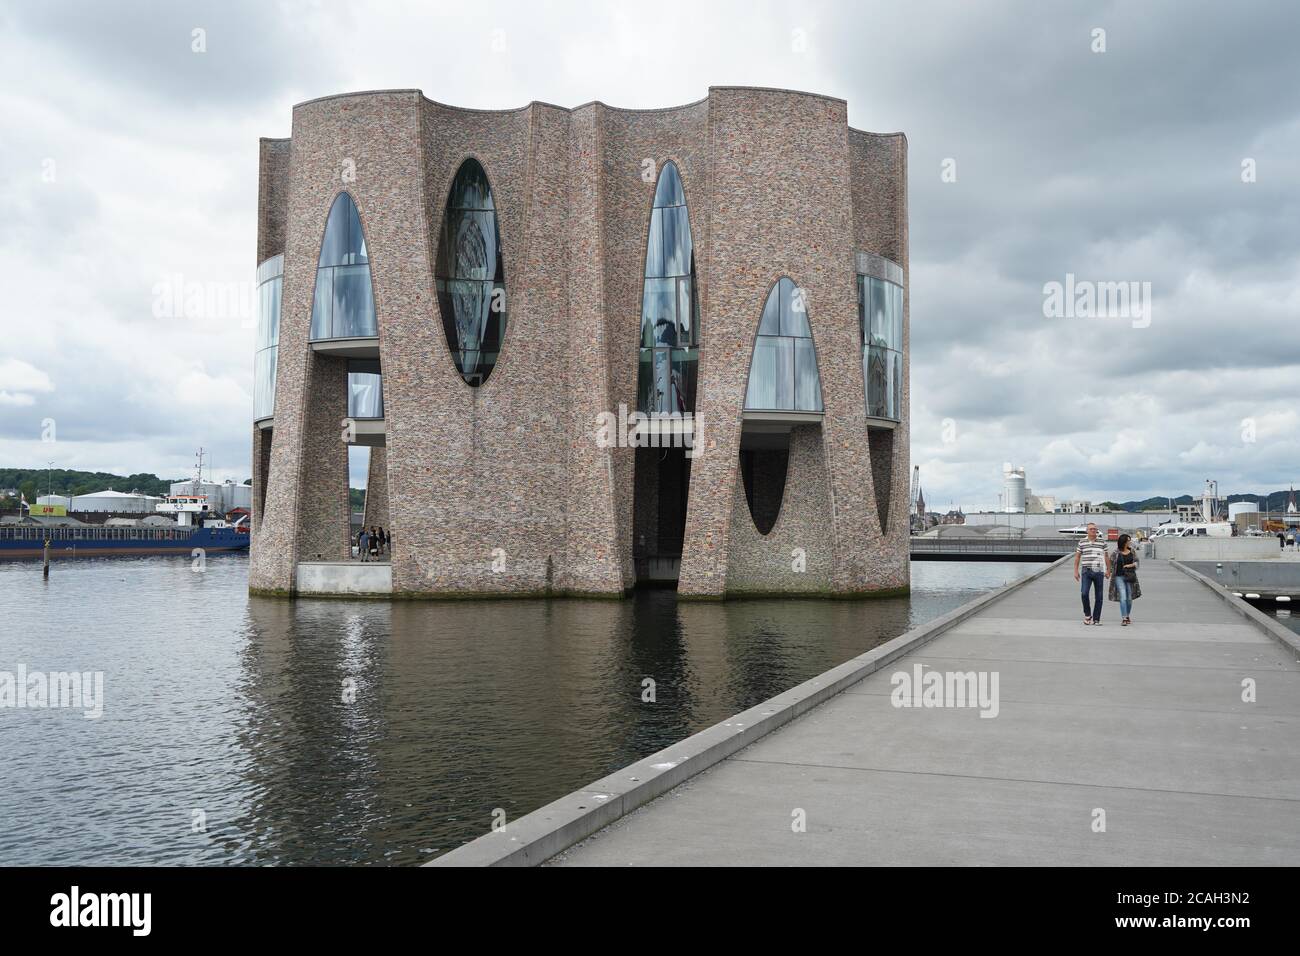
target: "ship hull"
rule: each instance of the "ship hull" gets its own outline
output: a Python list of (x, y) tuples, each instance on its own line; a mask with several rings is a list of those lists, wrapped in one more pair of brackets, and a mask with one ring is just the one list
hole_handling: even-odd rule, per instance
[[(143, 535), (139, 537), (109, 536), (100, 529), (88, 534), (80, 529), (82, 537), (63, 537), (57, 532), (65, 529), (58, 529), (50, 532), (49, 551), (52, 558), (164, 555), (165, 554), (191, 556), (196, 549), (206, 553), (246, 551), (249, 546), (249, 535), (226, 530), (216, 531), (201, 528), (186, 536), (166, 531), (166, 537)], [(0, 560), (40, 559), (44, 554), (44, 537), (30, 534), (32, 529), (24, 529), (29, 535), (13, 536), (0, 532)]]

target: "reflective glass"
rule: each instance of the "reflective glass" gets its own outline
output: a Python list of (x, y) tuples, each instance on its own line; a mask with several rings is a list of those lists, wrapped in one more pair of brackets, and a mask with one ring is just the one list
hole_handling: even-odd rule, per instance
[(468, 159), (460, 166), (451, 189), (448, 204), (449, 209), (495, 210), (489, 184), (483, 167), (475, 159)]
[(816, 355), (812, 338), (793, 338), (795, 383), (794, 392), (794, 409), (807, 411), (822, 411), (819, 374)]
[(650, 224), (648, 235), (645, 273), (646, 277), (661, 277), (665, 275), (662, 217), (663, 210), (652, 209)]
[(331, 338), (372, 337), (377, 335), (370, 279), (369, 265), (335, 267), (333, 281), (333, 313), (331, 317)]
[(807, 315), (807, 301), (804, 291), (787, 278), (783, 278), (780, 283), (781, 335), (807, 338), (811, 336)]
[(469, 158), (460, 167), (449, 192), (436, 258), (438, 302), (451, 355), (467, 384), (481, 385), (495, 366), (507, 319), (504, 292), (504, 267), (497, 216), (487, 175), (478, 161)]
[(823, 411), (816, 355), (803, 291), (790, 278), (781, 278), (771, 289), (765, 302), (756, 337), (745, 406), (748, 410), (804, 411), (817, 412)]
[(689, 349), (674, 349), (671, 354), (674, 395), (674, 406), (671, 411), (686, 413), (694, 408), (698, 359), (698, 349)]
[(270, 347), (259, 351), (255, 354), (254, 409), (254, 421), (270, 417), (274, 414), (275, 387), (278, 353), (278, 348)]
[(774, 287), (769, 294), (765, 302), (759, 329), (759, 335), (779, 335), (781, 330), (780, 315), (780, 302), (778, 289)]
[(326, 339), (330, 337), (330, 327), (331, 305), (333, 297), (333, 268), (318, 269), (313, 302), (311, 325), (311, 340)]
[(673, 346), (678, 344), (676, 332), (677, 324), (676, 310), (677, 298), (676, 279), (656, 279), (646, 278), (644, 288), (642, 319), (644, 346), (661, 345)]
[(662, 244), (663, 250), (662, 275), (675, 276), (685, 276), (690, 274), (691, 256), (691, 240), (688, 216), (686, 207), (678, 206), (659, 210), (663, 232)]
[(677, 308), (678, 344), (685, 346), (695, 344), (691, 320), (692, 310), (692, 283), (688, 277), (677, 280), (677, 289), (678, 297)]
[(889, 310), (889, 298), (885, 283), (879, 279), (871, 278), (869, 292), (870, 325), (869, 330), (871, 344), (888, 347), (892, 324), (888, 314)]
[(684, 192), (677, 167), (671, 160), (664, 164), (660, 174), (653, 205), (656, 207), (681, 206), (685, 205)]
[(691, 412), (694, 406), (697, 345), (699, 340), (698, 303), (694, 282), (695, 267), (687, 209), (678, 171), (673, 163), (667, 162), (660, 171), (648, 228), (642, 308), (641, 352), (638, 376), (638, 407), (642, 412)]
[(382, 376), (376, 373), (358, 372), (348, 372), (348, 416), (352, 418), (365, 419), (383, 419)]
[(368, 261), (364, 236), (356, 206), (349, 193), (341, 193), (336, 197), (328, 215), (317, 267), (363, 264)]
[(749, 379), (745, 408), (758, 410), (793, 410), (793, 340), (776, 336), (760, 336), (756, 339)]
[(892, 330), (890, 342), (890, 347), (900, 351), (903, 347), (903, 290), (901, 286), (891, 283), (890, 287), (893, 299), (892, 320)]

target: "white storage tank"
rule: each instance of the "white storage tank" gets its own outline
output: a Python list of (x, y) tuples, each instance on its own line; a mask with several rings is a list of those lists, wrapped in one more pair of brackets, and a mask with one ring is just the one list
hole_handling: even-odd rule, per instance
[(1015, 468), (1008, 462), (1004, 466), (1004, 477), (1003, 510), (1009, 513), (1024, 513), (1026, 500), (1026, 481), (1024, 468)]

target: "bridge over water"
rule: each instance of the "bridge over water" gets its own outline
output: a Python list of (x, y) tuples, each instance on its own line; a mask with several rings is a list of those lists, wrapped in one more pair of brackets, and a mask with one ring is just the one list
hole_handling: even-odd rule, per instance
[[(990, 864), (1297, 864), (1300, 857), (1300, 645), (1294, 635), (1207, 580), (1166, 561), (1146, 561), (1132, 627), (1120, 627), (1115, 603), (1106, 602), (1102, 628), (1083, 626), (1076, 585), (1066, 559), (582, 789), (438, 859), (434, 865), (533, 864), (589, 865)], [(929, 673), (997, 676), (996, 717), (984, 706), (898, 707), (894, 675)]]

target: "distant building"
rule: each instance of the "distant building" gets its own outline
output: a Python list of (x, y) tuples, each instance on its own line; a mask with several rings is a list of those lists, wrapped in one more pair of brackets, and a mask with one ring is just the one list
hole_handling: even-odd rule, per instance
[(238, 484), (229, 480), (222, 482), (187, 480), (170, 484), (171, 495), (207, 495), (210, 512), (224, 514), (239, 508), (251, 509), (252, 501), (252, 485)]
[(964, 525), (966, 521), (965, 516), (959, 507), (955, 510), (951, 510), (944, 515), (940, 517), (939, 522), (942, 525)]

